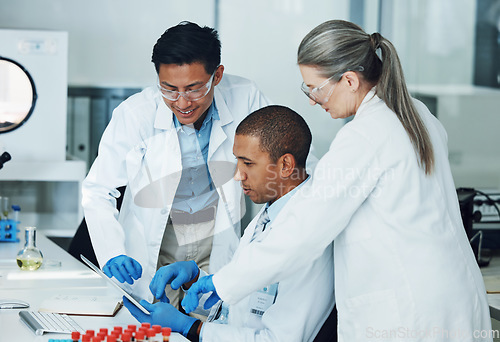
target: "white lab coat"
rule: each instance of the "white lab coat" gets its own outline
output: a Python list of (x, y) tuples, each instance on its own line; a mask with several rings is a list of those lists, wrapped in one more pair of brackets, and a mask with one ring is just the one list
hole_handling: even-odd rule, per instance
[[(385, 340), (424, 341), (491, 341), (491, 338), (474, 338), (491, 329), (488, 304), (483, 280), (463, 227), (456, 193), (447, 156), (447, 136), (443, 127), (421, 102), (414, 101), (432, 139), (435, 156), (435, 168), (433, 174), (427, 177), (419, 166), (414, 150), (404, 129), (395, 115), (372, 90), (368, 93), (353, 120), (339, 131), (329, 150), (317, 165), (310, 190), (299, 191), (290, 201), (274, 224), (274, 228), (262, 243), (250, 246), (214, 275), (213, 280), (219, 295), (227, 302), (233, 303), (262, 286), (296, 272), (303, 272), (304, 267), (335, 239), (335, 290), (339, 323), (339, 341), (381, 341)], [(447, 340), (444, 336), (457, 336)]]
[[(251, 294), (237, 303), (229, 305), (228, 324), (205, 323), (203, 327), (202, 342), (208, 342), (215, 341), (219, 342), (250, 341), (261, 342), (282, 341), (293, 342), (312, 341), (315, 337), (333, 308), (335, 301), (333, 287), (334, 280), (333, 259), (333, 247), (329, 245), (320, 257), (304, 268), (302, 272), (296, 272), (291, 276), (279, 282), (277, 294), (274, 304), (266, 310), (261, 319), (250, 313), (252, 307)], [(236, 251), (235, 256), (249, 245), (254, 232), (257, 221), (265, 207), (265, 205), (249, 225), (240, 241), (240, 245)], [(251, 243), (256, 244), (265, 239), (272, 226), (272, 220), (264, 232)], [(268, 264), (273, 263), (273, 259), (260, 262), (260, 268), (265, 268)], [(309, 186), (307, 182), (303, 187)]]
[[(111, 120), (102, 137), (97, 158), (83, 184), (83, 207), (94, 249), (101, 268), (110, 258), (124, 254), (136, 259), (143, 267), (142, 278), (135, 282), (131, 289), (134, 294), (146, 299), (153, 299), (148, 287), (156, 269), (159, 251), (175, 193), (180, 180), (182, 165), (180, 148), (171, 110), (166, 106), (156, 87), (150, 87), (126, 100), (115, 109)], [(215, 232), (209, 270), (213, 272), (229, 261), (238, 243), (241, 231), (239, 222), (244, 213), (244, 202), (241, 187), (232, 177), (236, 161), (232, 153), (235, 129), (241, 120), (255, 110), (264, 106), (269, 102), (252, 81), (226, 74), (214, 90), (214, 98), (220, 119), (213, 121), (208, 154), (208, 165), (220, 198), (216, 215)], [(114, 188), (127, 185), (120, 214), (115, 208), (118, 193)]]

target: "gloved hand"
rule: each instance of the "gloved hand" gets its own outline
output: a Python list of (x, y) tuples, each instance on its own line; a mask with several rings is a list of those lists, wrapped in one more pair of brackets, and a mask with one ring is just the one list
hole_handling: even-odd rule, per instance
[(163, 327), (170, 327), (175, 332), (179, 332), (186, 337), (191, 327), (197, 319), (184, 314), (179, 311), (170, 304), (169, 303), (159, 302), (153, 304), (141, 299), (140, 304), (150, 312), (150, 316), (144, 313), (133, 304), (125, 297), (123, 297), (124, 305), (135, 318), (141, 323), (146, 322), (152, 325), (160, 325)]
[(159, 300), (164, 301), (165, 295), (165, 288), (169, 283), (173, 290), (177, 290), (182, 285), (191, 281), (197, 277), (199, 273), (199, 269), (195, 261), (179, 261), (160, 268), (154, 276), (149, 286), (152, 294)]
[(130, 257), (124, 255), (120, 255), (113, 258), (107, 261), (103, 268), (103, 272), (109, 277), (111, 278), (114, 276), (118, 281), (122, 283), (126, 282), (129, 284), (133, 284), (134, 280), (133, 279), (137, 280), (141, 277), (142, 273), (142, 268), (140, 264), (134, 259)]
[(210, 308), (220, 300), (220, 298), (217, 293), (212, 280), (213, 275), (209, 275), (200, 279), (191, 286), (181, 303), (186, 313), (189, 313), (193, 311), (198, 307), (199, 303), (199, 299), (198, 295), (210, 292), (213, 294), (205, 301), (204, 308), (206, 310)]

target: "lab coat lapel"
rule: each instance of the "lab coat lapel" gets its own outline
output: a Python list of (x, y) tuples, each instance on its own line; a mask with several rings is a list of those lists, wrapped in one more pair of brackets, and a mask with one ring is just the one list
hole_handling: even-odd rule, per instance
[(168, 130), (175, 127), (173, 120), (173, 112), (167, 106), (161, 97), (158, 94), (156, 100), (157, 105), (157, 109), (154, 124), (154, 128), (162, 130)]
[(177, 131), (174, 124), (172, 111), (167, 107), (160, 97), (158, 107), (155, 119), (154, 126), (157, 133), (152, 138), (156, 143), (149, 144), (148, 159), (149, 169), (153, 172), (158, 169), (161, 174), (151, 174), (155, 187), (158, 187), (158, 191), (163, 199), (161, 205), (159, 202), (160, 207), (169, 206), (172, 202), (179, 182), (181, 177), (182, 167), (181, 154), (180, 147), (177, 135)]
[[(223, 97), (217, 87), (216, 87), (214, 91), (214, 98), (217, 108), (219, 116), (219, 120), (213, 120), (209, 146), (208, 156), (208, 160), (212, 160), (215, 153), (228, 137), (225, 130), (225, 126), (234, 121), (232, 115), (227, 107)], [(220, 159), (223, 160), (229, 160), (227, 159)]]
[(158, 162), (161, 163), (161, 175), (164, 176), (171, 177), (174, 173), (183, 171), (182, 170), (181, 151), (176, 129), (173, 118), (174, 114), (165, 104), (161, 98), (155, 120), (155, 127), (164, 137), (163, 143), (158, 152), (167, 150), (167, 153), (163, 155), (158, 155)]
[(240, 243), (236, 252), (234, 254), (239, 253), (240, 248), (242, 248), (246, 246), (250, 243), (255, 231), (258, 220), (262, 213), (265, 209), (266, 205), (264, 204), (259, 211), (254, 217), (252, 220), (247, 226), (244, 231), (243, 235), (240, 240)]

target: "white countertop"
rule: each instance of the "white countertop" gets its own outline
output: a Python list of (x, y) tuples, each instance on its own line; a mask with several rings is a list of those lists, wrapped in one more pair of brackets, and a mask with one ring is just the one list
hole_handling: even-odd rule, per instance
[(494, 255), (491, 259), (489, 265), (480, 269), (484, 279), (487, 292), (499, 292), (499, 293), (489, 293), (487, 294), (490, 307), (490, 316), (496, 320), (500, 321), (500, 260), (500, 255)]
[[(108, 296), (115, 296), (120, 294), (96, 274), (79, 261), (74, 258), (39, 232), (37, 232), (37, 246), (42, 252), (44, 256), (44, 264), (38, 271), (21, 271), (17, 266), (15, 258), (19, 250), (24, 247), (24, 236), (20, 235), (20, 243), (0, 242), (0, 298), (10, 298), (23, 300), (30, 304), (29, 310), (37, 311), (43, 301), (55, 295)], [(47, 341), (51, 339), (67, 339), (70, 335), (49, 333), (42, 336), (36, 336), (19, 318), (19, 309), (0, 309), (0, 341), (28, 342)], [(91, 329), (98, 331), (101, 327), (111, 329), (115, 326), (125, 327), (129, 324), (140, 325), (132, 315), (123, 307), (114, 317), (80, 316), (71, 316), (84, 330)], [(174, 342), (187, 341), (182, 335), (172, 333), (170, 341)]]

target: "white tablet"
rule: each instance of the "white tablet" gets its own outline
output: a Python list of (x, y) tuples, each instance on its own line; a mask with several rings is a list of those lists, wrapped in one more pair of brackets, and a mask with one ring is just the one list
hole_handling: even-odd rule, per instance
[(139, 309), (146, 314), (150, 315), (150, 312), (143, 307), (139, 302), (140, 300), (135, 299), (131, 294), (124, 289), (116, 282), (105, 274), (96, 266), (84, 256), (80, 254), (80, 258), (95, 272), (116, 288)]

